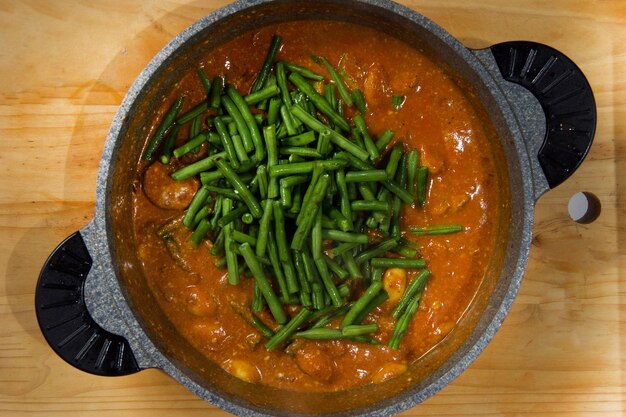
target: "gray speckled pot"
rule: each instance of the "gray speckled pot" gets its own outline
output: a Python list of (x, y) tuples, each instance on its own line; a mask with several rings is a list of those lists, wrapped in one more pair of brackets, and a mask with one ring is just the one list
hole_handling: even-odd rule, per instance
[[(42, 271), (37, 296), (38, 317), (43, 331), (51, 345), (63, 358), (75, 366), (93, 373), (119, 375), (145, 368), (160, 368), (202, 398), (234, 414), (243, 416), (280, 415), (386, 416), (401, 412), (423, 401), (445, 386), (469, 366), (495, 334), (507, 313), (519, 288), (530, 248), (535, 201), (545, 192), (569, 176), (582, 160), (592, 141), (595, 124), (595, 107), (590, 89), (577, 67), (561, 54), (546, 46), (526, 42), (496, 46), (483, 50), (469, 50), (434, 23), (417, 13), (388, 0), (362, 0), (346, 2), (341, 0), (289, 1), (248, 0), (236, 2), (201, 19), (173, 39), (146, 67), (129, 90), (114, 120), (107, 138), (98, 174), (96, 215), (80, 233), (94, 264), (81, 276), (83, 286), (78, 297), (94, 320), (64, 337), (52, 334), (54, 325), (46, 325), (46, 283), (56, 262), (53, 254)], [(150, 112), (158, 106), (163, 95), (190, 65), (214, 45), (231, 38), (239, 32), (273, 22), (289, 20), (295, 15), (299, 18), (318, 18), (350, 21), (373, 27), (411, 43), (434, 59), (465, 87), (477, 106), (488, 115), (494, 135), (493, 153), (499, 154), (500, 177), (509, 184), (510, 196), (500, 228), (501, 248), (474, 303), (457, 327), (438, 347), (415, 365), (406, 375), (380, 385), (337, 393), (295, 395), (284, 391), (247, 384), (228, 375), (215, 365), (206, 363), (176, 332), (158, 310), (146, 287), (134, 256), (134, 241), (124, 231), (129, 230), (129, 193), (133, 169), (141, 149), (142, 127), (149, 123)], [(570, 125), (586, 131), (585, 139), (554, 127), (553, 120), (563, 124), (564, 117)], [(111, 343), (98, 345), (98, 340), (116, 340), (114, 335), (122, 336), (115, 359), (106, 362)], [(84, 333), (89, 328), (95, 334), (75, 348), (67, 348)], [(556, 108), (564, 103), (583, 114), (570, 116)], [(84, 364), (91, 351), (95, 351), (93, 364)], [(66, 240), (58, 250), (71, 251)]]

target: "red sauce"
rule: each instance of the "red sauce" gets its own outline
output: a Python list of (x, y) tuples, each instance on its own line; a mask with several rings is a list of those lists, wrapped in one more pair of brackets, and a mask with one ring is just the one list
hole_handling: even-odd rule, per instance
[[(453, 235), (428, 237), (404, 236), (422, 245), (421, 254), (432, 274), (419, 309), (398, 351), (383, 345), (390, 339), (394, 322), (389, 315), (397, 300), (389, 299), (364, 321), (377, 322), (381, 328), (375, 337), (384, 343), (376, 346), (346, 341), (299, 341), (286, 350), (266, 351), (262, 336), (233, 310), (232, 304), (248, 306), (252, 300), (253, 280), (243, 278), (237, 287), (227, 284), (225, 270), (215, 268), (206, 242), (196, 249), (188, 243), (190, 231), (177, 227), (167, 242), (156, 234), (164, 225), (181, 216), (183, 209), (167, 200), (173, 196), (189, 199), (199, 184), (192, 181), (184, 182), (182, 190), (173, 190), (158, 168), (148, 175), (134, 197), (134, 232), (139, 247), (138, 254), (151, 289), (162, 308), (183, 335), (210, 360), (217, 362), (226, 370), (247, 381), (293, 390), (332, 391), (383, 381), (404, 372), (408, 366), (442, 340), (453, 328), (474, 297), (494, 250), (495, 223), (488, 220), (497, 217), (501, 201), (495, 169), (483, 125), (461, 88), (439, 67), (423, 54), (404, 43), (382, 33), (356, 25), (326, 21), (302, 21), (270, 26), (243, 35), (216, 49), (202, 61), (201, 65), (209, 76), (222, 74), (242, 92), (247, 92), (261, 66), (272, 36), (279, 33), (285, 42), (277, 57), (310, 68), (327, 76), (325, 70), (311, 60), (310, 54), (326, 56), (335, 67), (343, 67), (364, 93), (368, 106), (366, 122), (375, 136), (390, 128), (396, 132), (396, 138), (419, 150), (423, 164), (429, 167), (430, 182), (428, 199), (424, 208), (406, 208), (402, 218), (403, 231), (410, 225), (459, 223), (465, 226), (465, 232)], [(193, 68), (179, 83), (179, 91), (187, 94), (185, 111), (202, 99), (202, 88)], [(394, 111), (390, 103), (393, 95), (406, 97), (401, 109)], [(160, 180), (167, 191), (146, 197), (155, 186)], [(400, 291), (416, 274), (410, 270), (407, 279), (395, 283)], [(267, 323), (272, 323), (271, 314), (261, 311), (260, 316)], [(142, 179), (147, 167), (140, 163), (137, 173)], [(388, 282), (387, 288), (391, 293), (394, 283)]]

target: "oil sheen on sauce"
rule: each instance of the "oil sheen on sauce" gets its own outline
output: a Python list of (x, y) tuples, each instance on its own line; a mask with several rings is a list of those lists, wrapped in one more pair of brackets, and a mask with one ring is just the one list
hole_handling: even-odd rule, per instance
[[(419, 309), (398, 351), (385, 346), (392, 332), (394, 322), (389, 315), (395, 304), (393, 297), (372, 313), (364, 322), (377, 321), (381, 330), (375, 335), (383, 344), (375, 346), (346, 341), (299, 341), (286, 350), (267, 352), (262, 337), (232, 309), (252, 302), (253, 280), (243, 279), (237, 287), (227, 284), (224, 270), (215, 268), (206, 243), (195, 249), (188, 242), (189, 232), (180, 227), (174, 232), (175, 252), (156, 233), (162, 226), (179, 217), (197, 185), (191, 180), (182, 185), (168, 182), (169, 168), (155, 162), (151, 168), (139, 163), (137, 175), (142, 184), (134, 196), (134, 232), (138, 247), (138, 255), (152, 291), (162, 308), (184, 337), (210, 360), (218, 363), (227, 371), (244, 380), (292, 390), (334, 391), (387, 380), (405, 371), (410, 364), (430, 350), (450, 332), (470, 303), (484, 275), (494, 248), (496, 225), (488, 219), (497, 218), (500, 197), (495, 169), (482, 123), (463, 92), (447, 74), (424, 55), (406, 44), (382, 33), (356, 25), (326, 21), (301, 21), (270, 26), (244, 34), (212, 51), (200, 64), (210, 77), (221, 74), (241, 92), (247, 92), (262, 64), (272, 35), (281, 34), (284, 44), (277, 57), (310, 68), (327, 76), (325, 70), (311, 60), (310, 54), (326, 56), (334, 67), (343, 67), (364, 93), (368, 107), (366, 121), (373, 134), (379, 135), (388, 127), (396, 132), (395, 138), (420, 151), (422, 165), (429, 166), (430, 184), (427, 203), (423, 209), (409, 208), (403, 213), (402, 226), (459, 223), (467, 227), (464, 233), (445, 236), (424, 237), (404, 236), (422, 245), (421, 256), (426, 259), (432, 274)], [(187, 96), (185, 111), (202, 99), (202, 88), (193, 67), (169, 99), (184, 91)], [(407, 97), (396, 112), (390, 103), (393, 95)], [(407, 277), (396, 276), (400, 289), (415, 276), (410, 270)], [(263, 320), (271, 323), (271, 316), (261, 311)]]

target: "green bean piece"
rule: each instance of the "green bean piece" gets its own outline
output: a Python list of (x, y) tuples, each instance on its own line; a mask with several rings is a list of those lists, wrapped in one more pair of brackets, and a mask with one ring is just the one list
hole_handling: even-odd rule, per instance
[(268, 186), (269, 188), (268, 181), (267, 170), (265, 165), (259, 165), (256, 172), (256, 176), (259, 186), (259, 193), (261, 198), (264, 199), (268, 198)]
[(406, 96), (402, 95), (403, 96), (392, 96), (391, 101), (392, 99), (392, 106), (395, 111), (398, 111), (403, 105), (406, 99)]
[(367, 234), (345, 232), (338, 230), (322, 229), (322, 235), (324, 239), (328, 239), (340, 242), (346, 242), (364, 244), (368, 244), (369, 239)]
[(242, 141), (240, 135), (236, 134), (231, 136), (231, 138), (238, 160), (242, 162), (240, 163), (245, 163), (250, 161), (250, 158), (249, 158)]
[(296, 269), (297, 275), (301, 290), (301, 292), (307, 293), (311, 293), (311, 286), (309, 281), (307, 278), (306, 268), (305, 267), (303, 257), (301, 251), (292, 251), (293, 259), (294, 261), (294, 265)]
[(310, 182), (303, 197), (302, 206), (301, 210), (296, 219), (296, 225), (299, 225), (304, 214), (306, 208), (314, 190), (317, 183), (320, 177), (324, 171), (320, 163), (314, 163)]
[(340, 244), (336, 247), (332, 249), (332, 254), (335, 258), (336, 257), (340, 256), (345, 253), (348, 253), (356, 248), (361, 245), (359, 243), (355, 243), (345, 242)]
[(225, 84), (225, 78), (222, 76), (216, 76), (212, 82), (211, 89), (208, 102), (209, 106), (214, 109), (218, 109), (221, 104), (221, 98)]
[(362, 272), (356, 263), (354, 258), (350, 252), (344, 252), (341, 256), (347, 270), (348, 270), (349, 274), (352, 279), (358, 279), (363, 278)]
[(241, 197), (238, 193), (231, 189), (224, 188), (208, 185), (203, 185), (203, 188), (205, 188), (211, 192), (217, 194), (222, 195), (233, 200), (242, 201)]
[(343, 338), (342, 330), (327, 328), (313, 328), (307, 330), (301, 331), (294, 334), (294, 337), (298, 338), (302, 338), (314, 340), (328, 340), (339, 339)]
[[(254, 143), (247, 119), (245, 119), (239, 108), (228, 94), (221, 97), (222, 104), (236, 125), (246, 151), (249, 152), (254, 149)], [(235, 89), (229, 86), (228, 91)], [(256, 122), (254, 124), (256, 127)], [(217, 117), (215, 121), (217, 121)]]
[(428, 167), (422, 166), (418, 169), (417, 176), (417, 192), (416, 190), (417, 195), (416, 199), (419, 207), (423, 207), (425, 204), (428, 191)]
[(282, 62), (285, 68), (292, 72), (297, 72), (302, 76), (316, 81), (320, 81), (324, 80), (324, 76), (321, 75), (305, 67), (299, 66), (295, 64), (287, 62)]
[(283, 302), (288, 304), (289, 298), (289, 289), (287, 285), (282, 263), (279, 258), (279, 251), (274, 231), (270, 230), (268, 233), (267, 242), (267, 252), (274, 274), (275, 279), (278, 284)]
[(424, 269), (414, 278), (408, 286), (394, 309), (392, 314), (393, 318), (398, 319), (404, 312), (407, 307), (417, 294), (423, 291), (430, 276), (430, 271)]
[(169, 164), (173, 151), (175, 145), (177, 140), (180, 129), (180, 124), (174, 124), (168, 133), (167, 137), (163, 144), (160, 161), (164, 164)]
[(214, 124), (220, 137), (221, 142), (230, 162), (230, 165), (235, 169), (240, 168), (240, 162), (237, 156), (234, 145), (230, 136), (228, 132), (226, 124), (219, 118), (215, 118)]
[(292, 203), (289, 212), (293, 214), (297, 214), (301, 211), (301, 207), (303, 198), (303, 192), (302, 187), (298, 186), (296, 186), (292, 191)]
[(317, 283), (318, 284), (322, 285), (321, 277), (320, 279), (316, 266), (313, 259), (307, 246), (300, 252), (303, 262), (304, 269), (308, 280), (311, 285), (312, 290), (314, 291), (313, 284)]
[(323, 213), (322, 212), (322, 217), (321, 221), (322, 225), (322, 228), (331, 229), (335, 229), (338, 227), (336, 222), (332, 219), (327, 216)]
[[(190, 127), (190, 138), (192, 139), (196, 137), (200, 134), (202, 127), (202, 115), (197, 115), (193, 120)], [(193, 152), (197, 152), (197, 149), (196, 151)]]
[(325, 57), (320, 57), (315, 59), (317, 63), (317, 61), (321, 61), (324, 66), (329, 74), (331, 78), (336, 84), (341, 97), (347, 106), (352, 106), (353, 102), (349, 91), (343, 79), (342, 78), (328, 61)]
[(338, 308), (334, 306), (327, 307), (319, 312), (320, 314), (317, 318), (313, 319), (311, 317), (311, 321), (316, 320), (310, 329), (322, 328), (328, 325), (332, 322), (339, 317), (344, 316), (351, 307), (353, 303), (348, 303)]
[(338, 170), (336, 174), (336, 183), (339, 194), (340, 200), (340, 209), (342, 214), (348, 222), (349, 227), (348, 230), (353, 230), (354, 228), (353, 222), (352, 220), (353, 216), (350, 201), (352, 200), (350, 197), (345, 179), (345, 174), (343, 170)]
[(317, 151), (320, 155), (325, 156), (329, 154), (332, 149), (331, 142), (331, 134), (329, 130), (325, 130), (319, 134), (318, 144), (317, 147)]
[[(223, 196), (218, 194), (213, 209), (213, 216), (210, 221), (211, 225), (211, 230), (215, 230), (217, 227), (217, 222), (221, 217), (223, 205), (223, 201), (224, 197)], [(221, 230), (220, 233), (222, 232)]]
[(303, 245), (310, 232), (316, 213), (320, 209), (320, 205), (325, 196), (326, 190), (329, 183), (329, 177), (327, 173), (320, 176), (320, 177), (313, 191), (310, 199), (304, 207), (303, 205), (301, 212), (303, 216), (296, 230), (290, 247), (295, 250), (302, 250)]
[(321, 256), (325, 261), (326, 262), (328, 267), (340, 280), (344, 280), (349, 274), (349, 272), (345, 269), (336, 261), (332, 258), (323, 253), (322, 252)]
[(287, 324), (278, 330), (274, 336), (265, 344), (266, 350), (270, 351), (274, 349), (279, 346), (293, 336), (297, 332), (298, 328), (304, 324), (308, 319), (311, 313), (311, 311), (303, 307)]
[(252, 93), (244, 97), (245, 102), (249, 105), (253, 105), (273, 97), (279, 94), (281, 89), (276, 85), (268, 85), (262, 89)]
[[(270, 168), (278, 164), (278, 152), (276, 140), (275, 130), (275, 126), (271, 125), (264, 128), (263, 133), (265, 144), (267, 151), (267, 170), (272, 169)], [(276, 198), (279, 193), (278, 182), (276, 178), (271, 177), (266, 181), (268, 181), (267, 190), (267, 194), (268, 198)]]
[(360, 114), (355, 115), (353, 120), (357, 129), (359, 133), (363, 139), (364, 144), (369, 156), (372, 161), (376, 160), (380, 154), (378, 149), (369, 134), (367, 127), (363, 118)]
[(281, 99), (277, 97), (275, 97), (269, 100), (269, 107), (268, 111), (267, 116), (268, 125), (275, 125), (278, 121), (278, 116), (280, 111), (281, 103)]
[(311, 253), (314, 260), (319, 259), (322, 255), (322, 210), (318, 210), (312, 227), (311, 236)]
[(298, 133), (296, 129), (296, 123), (292, 115), (287, 106), (283, 104), (280, 108), (280, 112), (281, 118), (286, 129), (288, 135), (292, 136)]
[[(249, 107), (243, 98), (233, 86), (228, 86), (227, 91), (228, 96), (234, 103), (241, 114), (249, 130), (254, 148), (255, 152), (255, 156), (258, 161), (261, 161), (265, 156), (265, 150), (262, 137), (255, 119), (250, 110)], [(240, 132), (245, 145), (246, 142), (243, 133)], [(239, 123), (237, 128), (240, 129)], [(246, 150), (248, 150), (248, 146), (246, 146)], [(224, 99), (225, 103), (226, 99)]]
[(355, 182), (373, 182), (384, 181), (388, 179), (387, 171), (383, 170), (369, 170), (367, 171), (348, 171), (345, 175), (345, 179), (346, 183)]
[[(389, 299), (389, 294), (383, 290), (377, 294), (363, 309), (359, 314), (357, 314), (354, 320), (354, 323), (360, 324), (373, 310), (382, 304)], [(373, 278), (372, 281), (378, 281)]]
[(409, 229), (412, 234), (419, 236), (428, 236), (450, 234), (456, 233), (464, 231), (464, 227), (459, 224), (450, 224), (448, 225), (443, 225), (421, 226), (410, 226)]
[(337, 112), (329, 102), (315, 90), (315, 88), (299, 74), (294, 72), (289, 76), (289, 80), (298, 88), (303, 92), (318, 110), (325, 115), (339, 128), (344, 131), (350, 131), (350, 126), (345, 118)]
[(367, 155), (361, 158), (348, 152), (342, 151), (336, 153), (334, 157), (335, 159), (339, 159), (347, 161), (351, 166), (353, 168), (357, 170), (364, 171), (368, 171), (377, 169), (373, 165), (366, 161), (368, 157)]
[(341, 323), (341, 328), (354, 324), (357, 317), (365, 308), (378, 294), (381, 290), (383, 285), (381, 281), (373, 281), (370, 285), (365, 291), (360, 298), (356, 301), (343, 319)]
[[(209, 205), (207, 204), (210, 204), (211, 197), (209, 197), (209, 198), (205, 204), (196, 214), (193, 221), (192, 228), (196, 229), (201, 220), (207, 218), (210, 214), (211, 210)], [(211, 227), (208, 228), (211, 229)]]
[(257, 312), (261, 312), (266, 304), (263, 294), (258, 284), (255, 281), (253, 289), (253, 294), (252, 311)]
[(384, 270), (381, 268), (373, 268), (372, 271), (372, 281), (378, 281), (382, 280), (385, 270)]
[(389, 251), (398, 245), (398, 238), (392, 238), (379, 243), (379, 244), (364, 251), (355, 257), (355, 261), (357, 264), (361, 264), (375, 257), (378, 257), (385, 254), (388, 250)]
[(165, 114), (161, 122), (155, 131), (144, 151), (142, 160), (143, 159), (147, 161), (152, 161), (156, 152), (164, 139), (166, 131), (172, 126), (182, 106), (184, 100), (184, 96), (180, 96), (172, 105)]
[(357, 201), (352, 201), (351, 206), (352, 211), (375, 211), (384, 212), (388, 210), (389, 203), (381, 201), (375, 200), (355, 200)]
[(292, 204), (292, 194), (291, 190), (295, 185), (302, 184), (310, 180), (306, 175), (295, 175), (286, 177), (280, 179), (280, 188), (281, 204), (285, 207), (290, 207)]
[(367, 107), (363, 93), (359, 88), (352, 90), (351, 95), (355, 105), (359, 112), (364, 115), (367, 113)]
[(173, 154), (177, 159), (188, 153), (207, 141), (209, 134), (207, 133), (201, 133), (194, 137), (190, 140), (179, 147), (173, 150)]
[(409, 152), (408, 157), (408, 165), (407, 182), (408, 186), (407, 189), (413, 197), (416, 197), (417, 181), (417, 173), (419, 168), (420, 162), (419, 152), (414, 149)]
[(422, 259), (410, 259), (388, 258), (372, 258), (371, 263), (372, 267), (379, 268), (391, 268), (414, 269), (420, 269), (426, 267), (426, 261)]
[(262, 335), (268, 339), (271, 339), (275, 334), (258, 316), (253, 313), (251, 315), (252, 319), (251, 323)]
[(311, 131), (307, 131), (303, 133), (293, 136), (287, 137), (281, 140), (281, 144), (284, 146), (293, 147), (303, 147), (308, 145), (316, 140), (315, 132)]
[(292, 114), (303, 123), (313, 130), (319, 133), (326, 131), (330, 131), (331, 137), (331, 142), (338, 147), (343, 149), (356, 157), (356, 158), (365, 159), (369, 157), (368, 153), (357, 145), (350, 141), (338, 132), (332, 129), (313, 117), (304, 110), (295, 104), (291, 110)]
[(322, 159), (322, 154), (315, 149), (300, 147), (283, 147), (279, 149), (279, 153), (283, 155), (295, 155), (300, 156), (305, 158)]
[(210, 195), (210, 192), (204, 187), (200, 187), (194, 196), (183, 218), (183, 223), (188, 229), (192, 227), (194, 219), (196, 214), (206, 202)]
[(210, 91), (211, 87), (211, 82), (204, 71), (203, 68), (199, 67), (195, 70), (201, 82), (206, 94), (208, 95)]
[(285, 222), (283, 210), (279, 201), (273, 201), (273, 208), (275, 231), (275, 235), (278, 248), (279, 258), (282, 263), (289, 292), (291, 294), (298, 292), (299, 288), (295, 271), (293, 265), (285, 230)]
[(267, 241), (268, 235), (270, 228), (270, 224), (273, 218), (273, 211), (272, 200), (267, 199), (263, 201), (263, 213), (259, 225), (259, 230), (257, 239), (256, 252), (256, 256), (264, 256), (266, 252), (267, 246)]
[(338, 209), (332, 208), (329, 213), (331, 218), (340, 229), (345, 232), (348, 232), (352, 230), (352, 224)]
[(411, 321), (418, 309), (421, 298), (421, 294), (418, 293), (409, 304), (404, 313), (400, 318), (396, 324), (391, 338), (388, 343), (388, 346), (394, 349), (398, 349), (401, 341), (404, 336), (408, 330)]
[[(238, 284), (240, 276), (239, 266), (236, 253), (232, 250), (231, 243), (234, 245), (231, 234), (234, 226), (230, 223), (221, 228), (224, 232), (224, 247), (226, 256), (228, 273), (228, 280), (229, 284), (234, 285)], [(232, 211), (232, 200), (224, 197), (222, 204), (223, 204), (222, 211), (223, 215), (226, 216)]]
[(415, 249), (407, 246), (401, 245), (400, 245), (390, 250), (393, 252), (398, 254), (403, 257), (408, 258), (415, 258), (418, 254), (418, 250)]
[(395, 135), (395, 132), (389, 129), (386, 129), (381, 135), (377, 141), (376, 144), (377, 149), (381, 152), (385, 149), (390, 142), (391, 142)]
[(272, 66), (277, 53), (282, 43), (282, 38), (278, 35), (274, 35), (271, 41), (271, 43), (265, 59), (260, 72), (257, 78), (253, 84), (251, 91), (253, 93), (262, 89), (266, 82), (268, 77), (269, 77)]
[(235, 242), (242, 243), (248, 243), (252, 246), (256, 246), (257, 240), (257, 239), (250, 235), (237, 230), (233, 230), (231, 236)]
[(366, 150), (365, 144), (359, 130), (355, 127), (354, 126), (351, 130), (353, 140), (361, 149)]
[(396, 182), (391, 180), (383, 181), (382, 185), (391, 192), (396, 195), (405, 203), (409, 205), (413, 204), (413, 197), (406, 189), (402, 187)]
[(307, 174), (313, 171), (313, 170), (316, 165), (325, 170), (330, 171), (343, 168), (346, 164), (346, 162), (338, 159), (328, 159), (330, 160), (315, 161), (291, 163), (272, 166), (273, 167), (268, 167), (269, 171), (270, 177), (280, 177), (301, 174)]
[(218, 226), (223, 227), (227, 225), (240, 218), (243, 214), (248, 212), (248, 206), (241, 206), (231, 211), (220, 218), (217, 223)]
[(259, 263), (251, 246), (247, 243), (243, 243), (238, 247), (245, 261), (253, 275), (255, 281), (260, 288), (271, 312), (277, 323), (282, 324), (287, 323), (287, 317), (279, 300), (266, 277), (262, 267)]
[[(402, 202), (398, 196), (394, 196), (392, 203), (392, 218), (390, 226), (391, 227), (390, 234), (391, 236), (400, 238), (401, 234), (401, 216)], [(408, 158), (406, 154), (401, 157), (398, 170), (396, 174), (396, 178), (400, 186), (407, 189), (407, 178)]]
[(378, 324), (364, 324), (366, 325), (358, 324), (352, 324), (354, 325), (349, 325), (342, 328), (341, 332), (343, 336), (357, 336), (372, 333), (378, 332)]
[(285, 66), (283, 62), (276, 62), (275, 68), (277, 84), (279, 88), (283, 105), (288, 108), (292, 106), (292, 99), (288, 89), (286, 72), (285, 71)]
[(216, 164), (219, 170), (241, 196), (241, 197), (248, 207), (252, 215), (256, 218), (261, 218), (263, 212), (260, 205), (255, 197), (246, 186), (241, 179), (226, 162), (222, 160), (217, 160)]
[(214, 266), (217, 268), (224, 268), (226, 265), (226, 259), (225, 257), (221, 257), (215, 262)]
[(325, 297), (325, 293), (322, 284), (316, 282), (312, 283), (312, 302), (314, 309), (319, 310), (326, 308)]
[(208, 104), (206, 100), (204, 100), (182, 115), (176, 120), (176, 124), (183, 125), (193, 120), (197, 117), (201, 115), (208, 110)]
[(210, 223), (206, 218), (201, 220), (191, 236), (190, 239), (196, 248), (201, 242), (204, 238), (210, 229)]
[[(216, 238), (214, 239), (212, 248), (211, 248), (210, 252), (213, 256), (217, 256), (225, 252), (225, 246), (224, 244), (225, 240), (225, 236), (224, 229), (221, 229)], [(228, 261), (229, 260), (225, 257), (226, 261)]]
[(321, 257), (313, 260), (317, 268), (319, 274), (326, 290), (330, 297), (332, 302), (335, 307), (340, 307), (344, 301), (339, 292), (332, 279), (330, 275), (326, 261)]
[(403, 145), (399, 142), (394, 145), (390, 154), (386, 168), (387, 175), (389, 179), (393, 179), (395, 177), (398, 166), (403, 153)]
[(338, 109), (338, 105), (336, 94), (336, 85), (332, 83), (326, 83), (328, 84), (324, 84), (324, 96), (325, 98), (332, 107), (339, 113)]

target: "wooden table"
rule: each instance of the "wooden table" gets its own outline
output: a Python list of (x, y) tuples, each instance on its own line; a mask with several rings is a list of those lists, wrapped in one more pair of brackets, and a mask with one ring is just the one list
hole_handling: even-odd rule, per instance
[[(37, 326), (33, 306), (34, 289), (39, 270), (46, 257), (63, 238), (86, 224), (93, 214), (97, 166), (108, 127), (127, 89), (150, 58), (182, 29), (227, 1), (151, 0), (111, 0), (91, 1), (5, 0), (0, 3), (0, 265), (2, 281), (0, 291), (0, 414), (4, 416), (210, 416), (227, 415), (197, 398), (160, 371), (150, 370), (122, 378), (101, 378), (79, 372), (59, 359), (45, 342)], [(405, 4), (431, 18), (470, 47), (482, 47), (505, 40), (524, 39), (547, 43), (566, 53), (584, 70), (594, 90), (598, 108), (598, 126), (595, 143), (585, 163), (569, 181), (544, 196), (537, 205), (535, 237), (527, 272), (519, 295), (501, 330), (479, 359), (449, 387), (405, 415), (460, 416), (611, 416), (626, 415), (626, 276), (626, 224), (626, 3), (618, 0), (523, 0), (402, 0)], [(592, 191), (603, 203), (600, 219), (589, 225), (576, 224), (568, 217), (567, 202), (577, 191)]]

